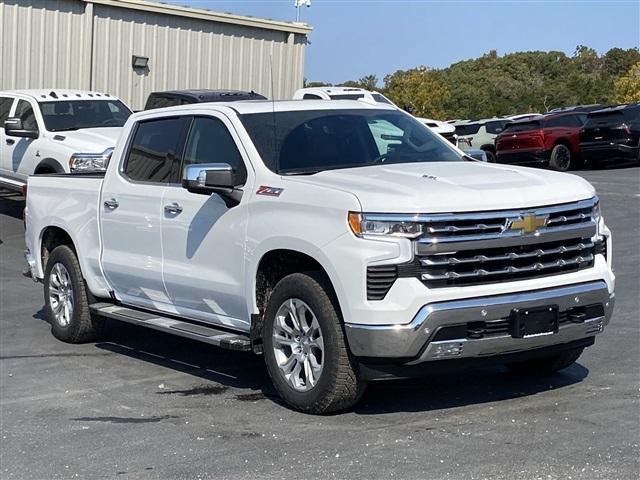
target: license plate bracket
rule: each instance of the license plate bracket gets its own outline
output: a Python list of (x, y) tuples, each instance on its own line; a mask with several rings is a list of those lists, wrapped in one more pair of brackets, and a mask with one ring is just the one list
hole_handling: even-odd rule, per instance
[(548, 305), (539, 307), (529, 308), (513, 309), (511, 313), (511, 333), (513, 338), (525, 338), (533, 336), (553, 334), (559, 331), (559, 309), (558, 305)]

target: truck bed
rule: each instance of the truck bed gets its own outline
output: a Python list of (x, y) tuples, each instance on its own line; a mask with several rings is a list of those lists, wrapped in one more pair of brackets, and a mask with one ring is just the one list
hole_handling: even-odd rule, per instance
[(42, 263), (42, 243), (45, 231), (51, 228), (60, 228), (69, 235), (77, 249), (81, 250), (80, 261), (89, 289), (96, 294), (108, 295), (108, 288), (100, 267), (101, 240), (98, 217), (101, 188), (104, 174), (98, 173), (88, 173), (84, 174), (53, 174), (30, 176), (28, 182), (25, 215), (27, 247), (35, 259), (35, 276), (39, 279), (43, 278), (45, 267)]

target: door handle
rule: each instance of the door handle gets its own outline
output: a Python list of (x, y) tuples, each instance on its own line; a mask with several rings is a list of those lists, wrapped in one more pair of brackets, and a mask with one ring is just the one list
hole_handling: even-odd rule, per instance
[(175, 202), (169, 205), (165, 205), (164, 208), (165, 213), (173, 215), (177, 215), (181, 213), (184, 209), (177, 203)]
[(106, 209), (114, 211), (112, 210), (115, 210), (119, 205), (119, 204), (116, 199), (112, 198), (109, 200), (104, 201), (104, 205)]
[(11, 139), (6, 139), (6, 144), (9, 145), (13, 145), (15, 144), (15, 140)]

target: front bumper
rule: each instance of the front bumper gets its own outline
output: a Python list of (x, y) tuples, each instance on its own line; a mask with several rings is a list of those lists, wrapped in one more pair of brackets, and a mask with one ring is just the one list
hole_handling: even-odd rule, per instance
[[(536, 349), (553, 345), (568, 343), (594, 336), (602, 331), (611, 318), (615, 295), (610, 294), (605, 281), (595, 281), (568, 286), (524, 292), (433, 303), (423, 306), (410, 323), (403, 325), (369, 325), (346, 323), (346, 335), (352, 353), (358, 357), (385, 359), (409, 365), (445, 359), (486, 357)], [(581, 307), (592, 306), (601, 306), (603, 314), (592, 318), (578, 319), (562, 323), (557, 332), (516, 339), (509, 334), (488, 335), (477, 338), (462, 337), (440, 341), (436, 340), (437, 333), (444, 327), (466, 325), (470, 322), (488, 322), (509, 319), (513, 309), (523, 309), (557, 305), (560, 312), (574, 312)]]

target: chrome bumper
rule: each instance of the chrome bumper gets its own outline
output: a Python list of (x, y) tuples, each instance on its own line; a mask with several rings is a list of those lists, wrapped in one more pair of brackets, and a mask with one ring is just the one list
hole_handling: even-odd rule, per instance
[[(490, 356), (523, 351), (580, 340), (601, 333), (612, 316), (615, 295), (609, 293), (605, 282), (597, 281), (575, 285), (535, 291), (428, 304), (423, 307), (408, 325), (367, 325), (346, 323), (346, 335), (352, 353), (356, 356), (405, 360), (408, 365), (434, 360)], [(460, 338), (442, 341), (431, 341), (441, 328), (471, 322), (508, 319), (513, 309), (524, 309), (550, 305), (557, 305), (560, 312), (568, 311), (576, 307), (602, 304), (604, 315), (579, 321), (562, 324), (557, 332), (521, 338), (515, 338), (508, 334), (478, 338)]]

